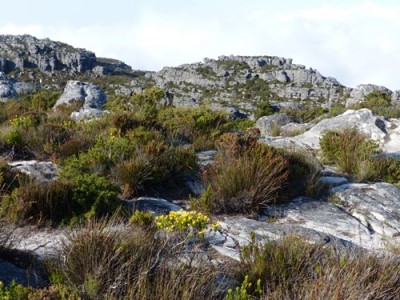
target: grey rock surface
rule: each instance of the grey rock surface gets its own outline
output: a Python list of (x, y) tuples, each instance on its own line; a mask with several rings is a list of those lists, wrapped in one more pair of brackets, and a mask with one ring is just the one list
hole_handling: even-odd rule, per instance
[(57, 101), (54, 107), (56, 107), (62, 104), (69, 104), (74, 101), (78, 101), (83, 103), (83, 109), (102, 109), (107, 100), (106, 96), (103, 90), (95, 84), (86, 82), (77, 81), (69, 80), (66, 85), (63, 93)]
[(334, 250), (340, 253), (346, 250), (350, 250), (360, 249), (359, 247), (347, 239), (342, 239), (320, 229), (309, 228), (295, 223), (271, 223), (264, 221), (259, 221), (243, 217), (238, 218), (231, 218), (220, 222), (221, 230), (226, 237), (224, 242), (212, 244), (212, 247), (221, 254), (237, 260), (239, 260), (240, 254), (240, 248), (251, 243), (251, 236), (254, 232), (255, 240), (257, 242), (264, 243), (270, 241), (276, 241), (287, 236), (297, 236), (311, 243), (316, 243), (327, 246), (332, 246)]
[(400, 242), (400, 189), (391, 184), (383, 183), (365, 184), (348, 184), (337, 187), (332, 190), (332, 196), (335, 197), (335, 203), (343, 209), (347, 213), (355, 218), (364, 226), (368, 228), (371, 232), (391, 240)]
[(282, 136), (286, 136), (290, 137), (295, 136), (302, 134), (311, 128), (312, 128), (313, 124), (309, 123), (289, 123), (280, 127), (280, 135)]
[(146, 212), (150, 212), (154, 214), (167, 214), (171, 211), (178, 211), (182, 209), (183, 208), (166, 200), (161, 198), (149, 197), (140, 197), (138, 199), (126, 202), (128, 206), (129, 207), (133, 210), (137, 210)]
[(28, 161), (16, 161), (9, 163), (12, 171), (22, 173), (27, 175), (33, 179), (39, 182), (48, 182), (54, 180), (58, 178), (58, 170), (57, 166), (53, 163), (49, 161), (41, 161), (32, 160)]

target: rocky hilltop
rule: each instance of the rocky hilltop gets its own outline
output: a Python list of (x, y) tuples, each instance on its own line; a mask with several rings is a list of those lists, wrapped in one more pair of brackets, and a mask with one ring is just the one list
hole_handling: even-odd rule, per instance
[(66, 76), (79, 74), (87, 72), (92, 72), (94, 76), (99, 75), (112, 74), (116, 72), (126, 71), (130, 71), (131, 67), (117, 60), (100, 58), (97, 58), (93, 52), (79, 48), (75, 48), (65, 43), (49, 40), (51, 39), (38, 39), (29, 35), (0, 35), (0, 71), (6, 74), (10, 74), (25, 80), (34, 80), (36, 76), (43, 77), (43, 75), (54, 76), (61, 72)]
[(226, 110), (236, 116), (251, 116), (258, 104), (263, 101), (269, 101), (276, 111), (283, 109), (301, 109), (305, 107), (313, 107), (328, 109), (334, 105), (339, 104), (348, 106), (364, 100), (364, 96), (373, 91), (378, 90), (391, 96), (392, 101), (400, 101), (400, 91), (392, 91), (384, 87), (370, 84), (360, 85), (355, 88), (346, 87), (334, 78), (323, 75), (313, 68), (307, 68), (303, 65), (293, 63), (292, 59), (274, 56), (221, 56), (217, 59), (205, 58), (203, 62), (187, 64), (176, 67), (165, 67), (160, 72), (133, 71), (131, 67), (124, 63), (115, 59), (99, 58), (92, 52), (48, 39), (38, 39), (29, 35), (0, 35), (0, 70), (10, 78), (1, 77), (1, 84), (4, 88), (0, 95), (2, 100), (32, 91), (35, 87), (33, 83), (42, 83), (44, 88), (63, 89), (68, 80), (78, 80), (99, 85), (109, 95), (130, 95), (141, 92), (147, 87), (155, 85), (163, 89), (166, 95), (164, 101), (176, 106), (187, 107), (197, 107), (201, 105), (208, 105), (212, 108)]
[(250, 57), (246, 56), (222, 56), (217, 59), (204, 59), (203, 63), (186, 64), (175, 68), (167, 67), (156, 73), (148, 73), (147, 76), (154, 80), (157, 85), (168, 90), (173, 97), (175, 103), (182, 105), (195, 106), (212, 101), (215, 106), (228, 104), (245, 111), (253, 110), (257, 102), (264, 100), (270, 100), (276, 103), (288, 101), (311, 101), (328, 103), (340, 101), (350, 92), (334, 78), (324, 76), (314, 69), (308, 69), (301, 65), (293, 64), (291, 59), (269, 56)]

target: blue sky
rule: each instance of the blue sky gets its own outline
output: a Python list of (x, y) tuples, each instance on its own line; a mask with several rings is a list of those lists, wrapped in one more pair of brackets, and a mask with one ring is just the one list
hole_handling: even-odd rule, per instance
[(62, 2), (44, 0), (28, 1), (16, 0), (7, 2), (3, 9), (0, 24), (0, 34), (31, 34), (40, 38), (47, 37), (93, 51), (99, 56), (112, 57), (126, 62), (135, 69), (158, 70), (164, 67), (200, 61), (205, 57), (216, 58), (220, 55), (273, 55), (293, 58), (294, 63), (302, 64), (319, 70), (323, 75), (336, 77), (343, 84), (353, 87), (361, 83), (373, 83), (386, 86), (393, 90), (400, 89), (400, 78), (397, 74), (400, 69), (400, 0), (388, 0), (355, 1), (349, 0), (336, 1), (310, 0), (305, 1), (239, 0), (115, 0), (111, 1), (73, 0)]

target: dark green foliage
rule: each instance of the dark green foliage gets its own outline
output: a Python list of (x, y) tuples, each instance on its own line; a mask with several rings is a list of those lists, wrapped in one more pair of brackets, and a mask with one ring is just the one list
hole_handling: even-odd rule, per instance
[(240, 95), (241, 100), (246, 100), (252, 102), (256, 101), (261, 102), (270, 100), (273, 95), (269, 88), (269, 84), (265, 81), (259, 78), (254, 78), (247, 80), (243, 83), (234, 86), (235, 91), (237, 95)]
[(263, 100), (265, 101), (258, 102), (257, 105), (256, 112), (255, 110), (254, 115), (255, 119), (258, 119), (263, 116), (268, 116), (274, 113), (273, 108), (269, 101), (267, 100)]
[(108, 179), (97, 174), (90, 174), (84, 173), (82, 174), (76, 174), (73, 178), (69, 178), (72, 188), (72, 192), (71, 201), (77, 216), (85, 216), (86, 218), (106, 216), (107, 215), (112, 215), (119, 206), (118, 195), (119, 191), (118, 187), (112, 184)]
[(373, 113), (378, 115), (395, 118), (400, 118), (400, 108), (398, 105), (394, 105), (391, 100), (391, 96), (389, 94), (376, 90), (364, 96), (364, 101), (354, 105), (351, 108), (357, 109), (364, 108), (370, 109)]
[(313, 121), (313, 120), (322, 115), (328, 112), (327, 110), (322, 108), (323, 107), (312, 105), (310, 105), (312, 104), (301, 107), (300, 109), (290, 108), (282, 110), (281, 112), (284, 113), (288, 114), (292, 119), (300, 123), (305, 123)]
[(156, 120), (160, 104), (160, 100), (164, 97), (164, 91), (157, 87), (153, 87), (145, 90), (142, 94), (135, 94), (131, 96), (116, 96), (110, 101), (106, 104), (106, 108), (113, 112), (120, 113), (125, 113), (130, 112), (133, 117), (140, 122), (147, 125), (154, 125), (154, 121)]
[(207, 66), (198, 66), (195, 71), (203, 76), (204, 78), (209, 79), (216, 79), (216, 75), (214, 71), (213, 71), (211, 67)]

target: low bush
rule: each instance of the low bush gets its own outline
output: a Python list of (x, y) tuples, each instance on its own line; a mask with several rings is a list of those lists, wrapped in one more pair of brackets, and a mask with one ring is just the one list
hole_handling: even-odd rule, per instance
[(9, 300), (15, 299), (22, 300), (28, 300), (30, 295), (32, 295), (34, 290), (32, 289), (34, 288), (26, 287), (22, 286), (24, 285), (18, 284), (14, 281), (8, 286), (5, 286), (3, 282), (0, 281), (0, 299)]
[(292, 108), (284, 109), (280, 112), (288, 114), (292, 119), (300, 123), (306, 123), (311, 122), (318, 117), (319, 117), (323, 115), (329, 111), (319, 106), (311, 105), (306, 105), (300, 108)]
[(217, 273), (214, 267), (209, 264), (201, 264), (195, 267), (183, 263), (179, 259), (184, 254), (189, 255), (188, 251), (183, 244), (176, 244), (173, 240), (159, 234), (152, 228), (133, 225), (125, 228), (120, 222), (114, 220), (92, 221), (83, 227), (78, 228), (65, 238), (60, 256), (60, 263), (51, 266), (51, 272), (59, 287), (67, 286), (76, 291), (85, 299), (207, 299), (215, 299), (216, 292), (215, 281)]
[(208, 199), (201, 199), (202, 203), (207, 203), (211, 206), (209, 210), (215, 213), (232, 213), (258, 211), (258, 209), (278, 199), (279, 191), (286, 183), (289, 173), (289, 164), (286, 158), (267, 145), (259, 144), (256, 139), (248, 136), (241, 136), (237, 134), (225, 134), (221, 138), (218, 144), (219, 152), (216, 158), (215, 164), (208, 166), (205, 170), (203, 176), (205, 185), (209, 187)]
[(350, 174), (355, 174), (361, 180), (373, 180), (379, 178), (381, 172), (379, 167), (380, 161), (372, 159), (372, 156), (379, 153), (379, 148), (377, 143), (369, 139), (363, 134), (359, 132), (354, 128), (348, 128), (338, 132), (332, 131), (328, 131), (324, 133), (320, 141), (323, 160), (326, 163), (335, 165), (343, 172)]
[(288, 236), (276, 242), (268, 242), (262, 245), (254, 242), (243, 248), (240, 262), (237, 266), (237, 280), (244, 283), (247, 277), (247, 283), (244, 287), (245, 293), (261, 299), (396, 299), (400, 291), (400, 272), (399, 263), (396, 258), (384, 257), (379, 258), (374, 255), (363, 252), (338, 252), (331, 248), (322, 245), (306, 243), (300, 238)]
[(321, 184), (320, 180), (322, 167), (314, 154), (306, 150), (296, 149), (291, 150), (288, 149), (281, 152), (287, 159), (289, 163), (289, 174), (287, 182), (284, 189), (281, 189), (280, 194), (280, 200), (283, 201), (289, 200), (301, 196), (317, 197), (321, 189)]
[(71, 186), (67, 183), (63, 181), (55, 181), (47, 183), (39, 183), (27, 180), (19, 187), (14, 189), (7, 208), (7, 218), (10, 218), (18, 222), (27, 222), (39, 225), (51, 225), (59, 223), (63, 220), (68, 220), (72, 217), (73, 211), (73, 204), (71, 200)]
[(158, 116), (160, 124), (167, 130), (168, 137), (173, 140), (180, 140), (186, 143), (192, 143), (196, 150), (207, 150), (215, 148), (215, 142), (221, 134), (228, 131), (232, 126), (231, 121), (226, 113), (205, 108), (176, 108), (170, 107), (160, 111), (159, 116)]
[(351, 106), (348, 108), (357, 109), (366, 108), (371, 110), (375, 114), (388, 117), (396, 118), (400, 118), (400, 108), (398, 104), (393, 104), (391, 100), (391, 95), (381, 91), (376, 90), (364, 96), (364, 101)]
[(76, 216), (85, 216), (86, 218), (99, 217), (110, 215), (112, 215), (120, 205), (120, 201), (118, 200), (119, 188), (104, 177), (95, 173), (90, 174), (86, 173), (81, 174), (75, 174), (74, 178), (69, 178), (69, 182), (71, 183), (72, 192), (71, 201), (74, 206)]

